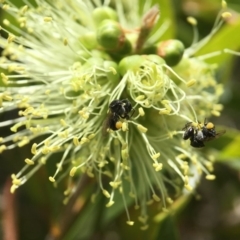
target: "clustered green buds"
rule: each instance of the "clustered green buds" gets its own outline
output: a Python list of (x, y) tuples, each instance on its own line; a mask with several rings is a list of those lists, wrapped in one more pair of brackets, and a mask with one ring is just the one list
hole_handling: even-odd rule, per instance
[(181, 60), (183, 56), (185, 48), (182, 42), (178, 40), (171, 39), (171, 40), (160, 42), (157, 47), (157, 54), (163, 58), (169, 66), (174, 66), (178, 64)]
[(97, 33), (97, 39), (100, 45), (103, 47), (108, 50), (117, 50), (122, 47), (123, 44), (125, 40), (125, 36), (123, 31), (119, 23), (116, 22), (111, 20), (104, 20), (100, 25), (98, 28)]

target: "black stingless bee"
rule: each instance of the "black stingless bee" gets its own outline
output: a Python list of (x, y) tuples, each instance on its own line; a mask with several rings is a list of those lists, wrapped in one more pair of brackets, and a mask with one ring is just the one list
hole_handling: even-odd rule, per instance
[(126, 119), (126, 120), (130, 119), (132, 115), (133, 115), (135, 110), (133, 109), (131, 104), (129, 100), (128, 99), (124, 99), (122, 100), (115, 100), (110, 103), (109, 108), (109, 112), (108, 117), (106, 122), (107, 128), (111, 128), (110, 129), (115, 131), (120, 129), (122, 127), (122, 123), (121, 119)]
[(220, 136), (225, 133), (225, 130), (224, 130), (220, 132), (216, 132), (215, 127), (215, 126), (212, 122), (208, 122), (205, 118), (204, 124), (198, 123), (188, 122), (183, 129), (185, 131), (183, 135), (183, 139), (185, 140), (190, 139), (190, 145), (196, 148), (200, 148), (205, 146), (204, 143), (204, 142), (212, 140), (219, 137)]

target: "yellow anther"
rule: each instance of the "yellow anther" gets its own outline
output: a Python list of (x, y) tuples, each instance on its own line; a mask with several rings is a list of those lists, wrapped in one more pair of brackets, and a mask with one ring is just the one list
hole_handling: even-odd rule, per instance
[(68, 41), (65, 37), (63, 41), (64, 46), (67, 46), (68, 45)]
[(145, 113), (142, 107), (140, 107), (139, 109), (138, 107), (139, 114), (140, 116), (144, 116), (145, 114)]
[(10, 95), (9, 93), (5, 92), (4, 92), (2, 96), (2, 100), (3, 99), (7, 101), (12, 101), (13, 99)]
[(225, 9), (227, 8), (227, 2), (223, 0), (222, 3), (222, 8)]
[(11, 174), (11, 177), (13, 180), (16, 179), (16, 175), (15, 174)]
[(193, 188), (188, 184), (189, 185), (184, 185), (184, 186), (188, 191), (192, 191)]
[(101, 161), (100, 162), (98, 165), (99, 168), (103, 168), (107, 163), (108, 165), (108, 162), (103, 160)]
[(30, 165), (34, 165), (34, 161), (33, 161), (30, 159), (26, 158), (25, 161), (26, 164)]
[(135, 100), (138, 101), (145, 99), (145, 95), (139, 95), (138, 98), (137, 96)]
[(12, 193), (13, 194), (17, 188), (17, 186), (16, 185), (12, 185), (10, 189), (10, 193)]
[(95, 136), (95, 134), (91, 133), (93, 134), (88, 135), (87, 139), (88, 138), (90, 140), (94, 138)]
[(127, 122), (123, 122), (122, 125), (122, 131), (127, 131), (128, 129), (128, 127)]
[(191, 17), (187, 17), (187, 20), (191, 25), (196, 26), (197, 24), (197, 20), (195, 18)]
[(148, 216), (146, 215), (142, 216), (139, 216), (138, 219), (140, 222), (145, 223), (147, 222), (148, 218)]
[(119, 187), (121, 185), (121, 181), (115, 182), (112, 181), (109, 183), (110, 185), (111, 186), (115, 189)]
[(121, 151), (121, 155), (123, 160), (127, 160), (129, 156), (128, 151), (128, 149), (122, 149)]
[(102, 193), (108, 198), (110, 198), (110, 195), (108, 191), (104, 189), (103, 191), (102, 189)]
[(18, 144), (18, 147), (22, 147), (28, 144), (30, 141), (28, 137), (25, 137), (25, 138), (21, 140)]
[(140, 229), (144, 231), (148, 229), (149, 227), (149, 225), (147, 224), (140, 227)]
[(4, 19), (3, 22), (4, 25), (9, 26), (10, 25), (10, 21), (6, 19)]
[(9, 35), (7, 40), (9, 44), (10, 43), (14, 41), (16, 37), (14, 35), (10, 34)]
[(0, 153), (1, 153), (7, 149), (6, 145), (1, 145), (0, 148)]
[(117, 73), (117, 72), (115, 68), (113, 67), (109, 67), (109, 69), (115, 76)]
[(50, 88), (49, 90), (48, 88), (45, 92), (46, 95), (49, 95), (51, 92)]
[(152, 159), (155, 160), (160, 157), (160, 153), (155, 153), (157, 154), (152, 155)]
[(224, 106), (221, 104), (214, 104), (213, 106), (214, 110), (219, 111), (223, 110)]
[(23, 8), (22, 6), (21, 13), (21, 14), (25, 14), (28, 9), (28, 6), (26, 4)]
[(222, 18), (227, 19), (233, 16), (232, 15), (230, 12), (224, 12), (223, 14), (222, 12), (222, 16), (221, 14)]
[(12, 183), (17, 186), (21, 185), (21, 180), (16, 178), (14, 179), (13, 179)]
[(165, 199), (167, 200), (166, 201), (170, 204), (172, 204), (174, 201), (169, 197)]
[(9, 9), (9, 5), (8, 4), (4, 4), (2, 7), (3, 10), (8, 10)]
[(126, 223), (131, 226), (135, 225), (134, 224), (134, 221), (127, 221)]
[(61, 147), (59, 146), (51, 146), (50, 148), (49, 146), (49, 151), (52, 152), (58, 151)]
[(189, 183), (189, 179), (187, 175), (186, 177), (185, 175), (184, 180), (185, 185), (187, 185)]
[(72, 177), (75, 175), (77, 168), (75, 167), (73, 167), (70, 172), (69, 175)]
[(69, 199), (69, 197), (65, 197), (67, 198), (64, 198), (63, 203), (65, 205), (68, 203)]
[(140, 124), (138, 124), (137, 127), (140, 132), (145, 133), (149, 130)]
[(171, 109), (164, 108), (166, 109), (161, 109), (159, 112), (159, 114), (163, 114), (168, 115), (171, 113)]
[(51, 22), (53, 20), (52, 17), (44, 17), (44, 22)]
[(207, 176), (206, 174), (206, 179), (209, 180), (213, 180), (217, 177), (216, 176), (212, 174), (208, 174)]
[(42, 154), (46, 154), (50, 153), (50, 149), (46, 146), (44, 146), (41, 150)]
[(75, 137), (73, 138), (73, 142), (75, 146), (79, 146), (79, 144), (80, 144), (78, 139), (79, 138)]
[(211, 112), (214, 116), (219, 117), (221, 114), (219, 111), (213, 110)]
[(84, 137), (82, 137), (80, 143), (81, 144), (88, 143), (90, 140), (88, 138)]
[(50, 181), (54, 183), (55, 181), (55, 179), (54, 178), (50, 176), (49, 179)]
[(193, 80), (188, 80), (190, 81), (186, 82), (187, 87), (190, 87), (196, 84), (197, 81), (195, 79), (191, 79)]
[(37, 144), (35, 143), (32, 145), (31, 152), (34, 156), (37, 152), (37, 148), (36, 150), (37, 147)]
[(91, 197), (91, 202), (94, 203), (97, 196), (96, 194), (92, 194)]
[(168, 213), (170, 211), (168, 209), (163, 207), (162, 210), (163, 212)]
[(111, 207), (114, 203), (114, 201), (109, 201), (106, 205), (106, 207)]
[(150, 104), (148, 99), (147, 98), (144, 102), (144, 104), (147, 108)]
[(60, 122), (63, 127), (66, 127), (67, 125), (66, 121), (64, 119), (60, 119)]
[(8, 83), (8, 78), (9, 80), (8, 76), (7, 76), (3, 73), (1, 73), (1, 75), (3, 83), (7, 85)]
[(177, 158), (184, 159), (187, 157), (185, 154), (182, 153), (178, 155)]
[(65, 130), (65, 131), (58, 133), (59, 138), (60, 137), (67, 138), (69, 134), (68, 130)]
[(87, 174), (90, 178), (94, 178), (94, 175), (91, 170), (87, 170), (86, 172)]
[(161, 200), (156, 194), (153, 194), (152, 196), (155, 201), (158, 202)]
[(129, 192), (129, 196), (132, 198), (136, 198), (136, 196), (133, 192)]
[(46, 165), (46, 159), (47, 161), (46, 157), (41, 157), (39, 161), (40, 163), (44, 165), (45, 163)]
[(163, 164), (161, 163), (153, 163), (153, 167), (155, 168), (155, 171), (158, 171), (162, 170), (163, 166)]

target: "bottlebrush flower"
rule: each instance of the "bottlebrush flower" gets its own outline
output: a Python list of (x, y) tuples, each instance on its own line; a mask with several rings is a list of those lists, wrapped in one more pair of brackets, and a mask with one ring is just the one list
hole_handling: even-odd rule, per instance
[[(126, 210), (129, 224), (133, 224), (128, 212), (129, 194), (135, 204), (136, 208), (140, 208), (140, 220), (143, 224), (143, 229), (147, 228), (147, 206), (151, 201), (159, 202), (161, 208), (165, 209), (186, 190), (190, 191), (196, 186), (196, 180), (204, 173), (208, 179), (213, 179), (212, 156), (207, 156), (191, 147), (188, 141), (182, 140), (182, 129), (187, 122), (199, 122), (212, 115), (219, 116), (222, 106), (218, 101), (223, 91), (223, 86), (215, 81), (214, 66), (204, 62), (204, 57), (194, 57), (195, 52), (203, 46), (219, 28), (223, 21), (220, 16), (210, 35), (199, 42), (195, 41), (188, 49), (179, 40), (160, 41), (165, 28), (152, 32), (160, 14), (158, 6), (152, 6), (151, 0), (146, 1), (143, 10), (138, 9), (138, 1), (104, 1), (104, 5), (98, 1), (46, 1), (36, 0), (37, 6), (32, 6), (27, 0), (25, 6), (18, 8), (8, 1), (1, 6), (17, 21), (5, 19), (1, 31), (9, 36), (0, 40), (3, 50), (1, 59), (2, 79), (1, 96), (1, 112), (17, 110), (20, 117), (0, 123), (2, 127), (9, 125), (13, 134), (1, 139), (0, 152), (32, 143), (31, 153), (25, 161), (25, 165), (21, 171), (12, 175), (12, 193), (23, 184), (41, 167), (49, 161), (56, 153), (61, 154), (61, 158), (49, 180), (55, 184), (62, 180), (68, 179), (68, 187), (65, 193), (67, 201), (75, 191), (74, 184), (83, 175), (94, 179), (99, 188), (92, 196), (103, 193), (108, 200), (105, 206), (110, 207), (114, 204), (119, 204), (119, 198), (115, 199), (116, 193), (120, 194)], [(109, 128), (108, 120), (115, 114), (109, 110), (109, 105), (115, 100), (128, 100), (133, 109), (128, 117), (116, 115), (119, 125), (114, 129)], [(196, 25), (195, 19), (189, 18), (191, 25)], [(44, 140), (38, 142), (39, 137)]]

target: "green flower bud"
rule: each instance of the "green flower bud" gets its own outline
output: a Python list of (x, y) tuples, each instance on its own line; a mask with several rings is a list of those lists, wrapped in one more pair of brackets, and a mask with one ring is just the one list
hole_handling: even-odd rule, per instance
[(127, 54), (131, 52), (132, 48), (131, 42), (126, 38), (125, 39), (123, 43), (121, 47), (120, 45), (120, 49), (117, 51), (121, 54)]
[(76, 61), (83, 63), (85, 63), (86, 59), (87, 59), (91, 57), (90, 53), (87, 52), (83, 50), (79, 50), (78, 52), (78, 56), (80, 56), (80, 58), (78, 57)]
[(144, 66), (150, 63), (151, 65), (151, 62), (158, 65), (162, 65), (166, 63), (165, 62), (164, 59), (163, 59), (157, 55), (151, 54), (153, 55), (136, 55), (128, 56), (122, 59), (119, 64), (119, 71), (122, 76), (128, 71), (133, 71), (135, 74), (138, 70), (139, 72), (140, 67)]
[(117, 63), (116, 63), (112, 61), (104, 61), (103, 66), (106, 71), (110, 71), (108, 72), (107, 73), (107, 77), (109, 81), (118, 81), (120, 77), (119, 74), (118, 66)]
[(84, 46), (85, 47), (88, 49), (93, 49), (97, 47), (96, 34), (93, 32), (89, 32), (85, 34), (80, 36), (79, 39), (80, 41)]
[(117, 21), (118, 19), (116, 11), (109, 7), (105, 6), (106, 7), (101, 7), (94, 9), (92, 14), (93, 18), (94, 21), (97, 26), (100, 24), (101, 24), (102, 21), (106, 19), (109, 19)]
[(122, 76), (128, 71), (130, 70), (134, 72), (137, 72), (144, 62), (145, 60), (142, 56), (138, 55), (131, 55), (133, 56), (128, 56), (122, 59), (119, 64), (119, 71)]
[(170, 66), (172, 66), (177, 65), (182, 58), (184, 51), (185, 48), (184, 47), (183, 43), (178, 40), (171, 39), (171, 40), (164, 41), (159, 43), (158, 45), (157, 54), (163, 58), (165, 59), (166, 63)]
[(161, 65), (165, 64), (165, 60), (159, 56), (154, 54), (149, 54), (151, 55), (146, 55), (146, 59), (155, 63), (159, 65)]
[(94, 57), (101, 58), (105, 60), (111, 60), (111, 58), (108, 53), (104, 52), (105, 51), (95, 50), (95, 49), (91, 51), (91, 56)]
[(97, 40), (100, 45), (105, 48), (109, 50), (113, 50), (119, 48), (119, 46), (121, 46), (124, 41), (125, 37), (121, 27), (120, 24), (114, 21), (110, 20), (104, 20), (100, 25), (98, 28), (97, 33)]
[(90, 57), (82, 66), (82, 70), (90, 68), (92, 68), (92, 66), (102, 67), (103, 65), (104, 60), (102, 58), (98, 57)]
[(132, 44), (126, 37), (122, 44), (119, 48), (112, 50), (114, 51), (109, 51), (109, 53), (112, 57), (114, 59), (117, 61), (119, 61), (126, 55), (130, 53), (131, 53), (132, 49)]
[(149, 46), (145, 48), (140, 52), (143, 54), (157, 54), (157, 46), (156, 45), (153, 45)]

